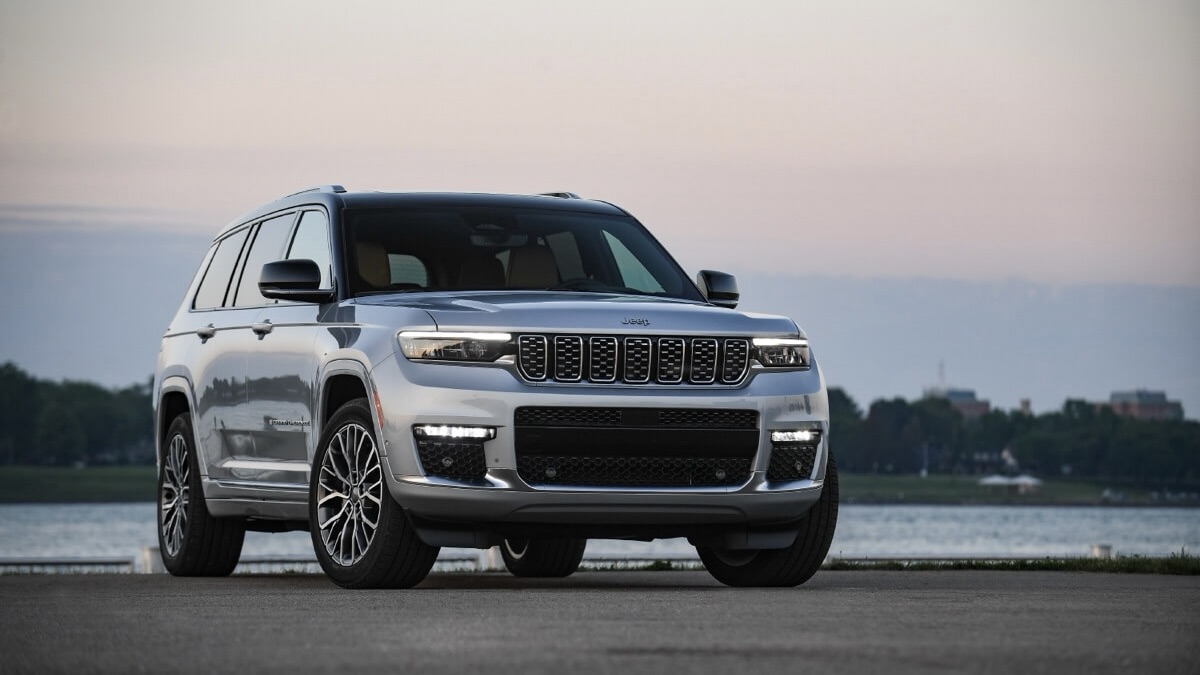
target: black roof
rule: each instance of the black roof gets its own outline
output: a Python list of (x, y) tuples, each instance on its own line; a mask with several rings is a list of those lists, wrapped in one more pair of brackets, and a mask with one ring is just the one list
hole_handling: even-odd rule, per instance
[(339, 191), (339, 186), (326, 186), (288, 195), (244, 214), (224, 227), (218, 237), (237, 226), (280, 211), (308, 205), (321, 205), (332, 212), (344, 208), (405, 208), (454, 207), (490, 207), (527, 210), (547, 210), (614, 215), (628, 215), (625, 211), (607, 202), (558, 196), (439, 192), (417, 192)]

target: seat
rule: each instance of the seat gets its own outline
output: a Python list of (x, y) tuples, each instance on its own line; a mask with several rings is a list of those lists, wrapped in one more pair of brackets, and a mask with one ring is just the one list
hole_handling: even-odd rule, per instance
[(507, 285), (511, 288), (550, 288), (559, 285), (560, 277), (553, 251), (543, 246), (524, 246), (510, 250)]
[(505, 284), (504, 269), (500, 260), (493, 256), (485, 256), (481, 255), (465, 258), (460, 266), (457, 287), (463, 290), (487, 290), (503, 288)]
[(391, 270), (390, 263), (386, 249), (379, 243), (367, 241), (358, 241), (356, 245), (356, 249), (359, 277), (368, 285), (374, 289), (385, 289), (391, 285)]

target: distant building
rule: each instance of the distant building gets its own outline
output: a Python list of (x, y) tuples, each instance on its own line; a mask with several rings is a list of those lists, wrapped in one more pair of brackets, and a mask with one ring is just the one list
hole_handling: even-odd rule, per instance
[(1184, 416), (1181, 403), (1177, 401), (1169, 401), (1165, 392), (1139, 389), (1133, 391), (1115, 392), (1111, 394), (1108, 406), (1118, 415), (1147, 420), (1181, 420)]
[(922, 395), (926, 398), (938, 398), (945, 399), (968, 420), (977, 419), (990, 411), (990, 401), (978, 399), (974, 390), (940, 387), (931, 387), (925, 389)]

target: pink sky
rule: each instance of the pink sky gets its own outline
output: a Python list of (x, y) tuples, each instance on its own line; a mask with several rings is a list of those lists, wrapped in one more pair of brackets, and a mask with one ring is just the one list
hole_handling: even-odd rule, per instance
[(1200, 4), (1189, 1), (1062, 0), (740, 4), (608, 2), (581, 8), (554, 2), (416, 3), (215, 2), (189, 6), (158, 2), (52, 3), (0, 3), (0, 228), (19, 227), (19, 207), (71, 205), (163, 210), (163, 219), (132, 218), (136, 227), (168, 227), (206, 234), (264, 200), (311, 184), (338, 182), (352, 188), (516, 191), (570, 190), (623, 205), (648, 224), (692, 271), (701, 267), (811, 274), (987, 280), (1013, 278), (1056, 283), (1117, 282), (1200, 285)]

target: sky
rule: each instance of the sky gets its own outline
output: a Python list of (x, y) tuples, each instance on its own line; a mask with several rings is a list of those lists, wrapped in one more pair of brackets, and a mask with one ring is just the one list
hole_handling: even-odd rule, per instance
[[(1200, 4), (1190, 0), (958, 0), (714, 3), (676, 2), (213, 2), (0, 2), (0, 247), (52, 267), (82, 234), (149, 232), (195, 240), (262, 202), (313, 184), (339, 183), (353, 189), (531, 192), (568, 190), (618, 203), (647, 224), (690, 272), (713, 267), (735, 273), (886, 282), (920, 279), (956, 284), (1031, 284), (1043, 289), (1097, 285), (1200, 289)], [(30, 354), (29, 337), (8, 325), (0, 338), (0, 360)], [(1152, 332), (1198, 333), (1200, 315), (1162, 316)], [(156, 265), (131, 259), (117, 279), (135, 288)], [(72, 286), (65, 304), (112, 302)], [(5, 289), (23, 284), (12, 271), (0, 270)], [(1048, 351), (1072, 336), (1042, 335)], [(49, 361), (29, 358), (34, 375)], [(1113, 381), (1112, 388), (1157, 385)]]

